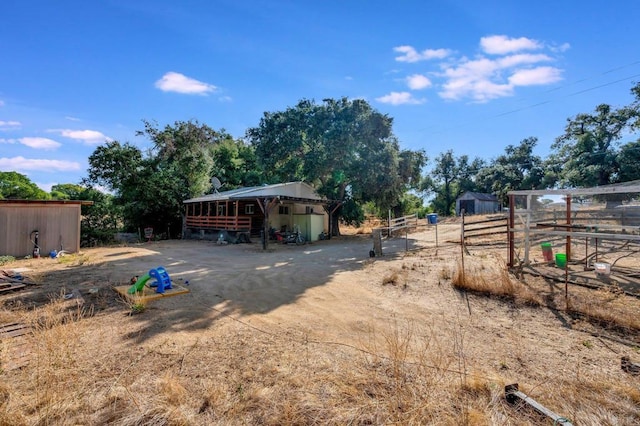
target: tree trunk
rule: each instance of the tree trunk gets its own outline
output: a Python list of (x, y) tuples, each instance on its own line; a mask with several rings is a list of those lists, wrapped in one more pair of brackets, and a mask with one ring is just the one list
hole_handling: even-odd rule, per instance
[(332, 236), (340, 236), (339, 221), (341, 208), (334, 204), (329, 205), (325, 205), (324, 208), (329, 217), (329, 238)]

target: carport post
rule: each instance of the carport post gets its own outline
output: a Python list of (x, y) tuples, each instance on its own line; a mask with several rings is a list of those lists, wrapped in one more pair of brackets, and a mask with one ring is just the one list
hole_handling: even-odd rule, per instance
[(268, 224), (269, 212), (269, 207), (270, 201), (267, 197), (263, 201), (264, 205), (263, 206), (264, 219), (262, 235), (262, 242), (263, 250), (266, 250), (268, 247), (268, 230), (269, 222)]

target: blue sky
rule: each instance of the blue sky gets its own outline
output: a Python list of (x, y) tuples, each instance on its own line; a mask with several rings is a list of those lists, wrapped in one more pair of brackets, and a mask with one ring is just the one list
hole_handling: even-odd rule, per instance
[(143, 128), (142, 119), (155, 120), (160, 126), (191, 118), (241, 138), (247, 128), (257, 125), (264, 111), (280, 111), (302, 99), (365, 98), (378, 110), (394, 118), (394, 131), (404, 149), (424, 148), (431, 159), (450, 148), (456, 154), (490, 159), (502, 153), (505, 147), (532, 136), (539, 138), (537, 154), (546, 156), (555, 137), (561, 135), (567, 118), (593, 110), (599, 102), (619, 106), (631, 103), (630, 87), (640, 80), (640, 4), (637, 0), (491, 1), (453, 0), (431, 1), (303, 1), (246, 1), (240, 0), (182, 1), (154, 0), (51, 1), (20, 0), (0, 3), (0, 171), (19, 171), (47, 190), (55, 183), (77, 183), (86, 173), (88, 157), (98, 145), (112, 139), (147, 147), (148, 141), (134, 133)]

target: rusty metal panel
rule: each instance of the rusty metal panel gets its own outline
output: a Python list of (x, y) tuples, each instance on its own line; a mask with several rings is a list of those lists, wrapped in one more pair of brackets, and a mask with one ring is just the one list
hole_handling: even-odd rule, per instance
[(34, 237), (33, 231), (38, 230), (38, 242), (41, 256), (46, 256), (50, 251), (63, 249), (70, 252), (77, 252), (80, 247), (80, 204), (75, 204), (17, 203), (2, 203), (0, 207), (0, 255), (9, 255), (20, 257), (32, 254), (34, 246), (32, 238)]

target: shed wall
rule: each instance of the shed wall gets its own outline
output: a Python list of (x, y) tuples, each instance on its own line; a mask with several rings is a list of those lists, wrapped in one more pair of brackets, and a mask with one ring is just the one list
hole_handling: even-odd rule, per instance
[(495, 213), (498, 209), (498, 203), (494, 201), (486, 201), (476, 200), (476, 214), (490, 214)]
[(9, 255), (17, 257), (22, 257), (32, 254), (34, 246), (31, 240), (31, 232), (38, 229), (39, 237), (39, 244), (41, 256), (46, 256), (50, 251), (63, 249), (70, 252), (77, 252), (80, 248), (80, 229), (81, 209), (79, 204), (61, 204), (51, 205), (31, 203), (27, 204), (0, 204), (0, 255)]

